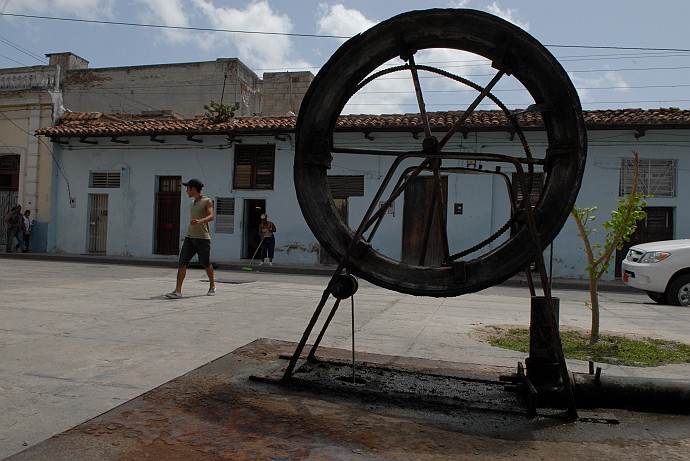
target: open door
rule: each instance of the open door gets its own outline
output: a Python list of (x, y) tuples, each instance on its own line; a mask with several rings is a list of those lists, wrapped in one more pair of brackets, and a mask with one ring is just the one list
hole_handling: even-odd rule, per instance
[(252, 259), (256, 252), (260, 242), (258, 234), (258, 230), (261, 214), (266, 213), (266, 201), (263, 199), (244, 199), (243, 230), (243, 240), (242, 259)]

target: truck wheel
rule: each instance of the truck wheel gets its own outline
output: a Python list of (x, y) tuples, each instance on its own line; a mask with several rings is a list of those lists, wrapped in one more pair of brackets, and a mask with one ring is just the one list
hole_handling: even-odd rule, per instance
[(646, 293), (650, 299), (651, 299), (655, 302), (661, 304), (668, 304), (668, 300), (666, 294), (667, 293), (660, 293), (656, 292), (646, 291)]
[(690, 306), (690, 274), (686, 274), (680, 276), (671, 282), (667, 291), (667, 297), (670, 304), (678, 306)]

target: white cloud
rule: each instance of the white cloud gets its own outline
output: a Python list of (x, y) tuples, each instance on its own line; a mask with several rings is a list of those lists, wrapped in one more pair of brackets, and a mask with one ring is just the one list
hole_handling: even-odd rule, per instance
[(469, 0), (456, 0), (458, 1), (453, 1), (449, 2), (448, 6), (451, 8), (467, 8), (469, 4)]
[(596, 88), (600, 88), (608, 90), (612, 87), (615, 92), (628, 92), (630, 88), (628, 84), (620, 73), (613, 71), (605, 71), (592, 76), (583, 77), (579, 74), (570, 74), (571, 79), (578, 92), (581, 101), (590, 103), (594, 103), (598, 98), (597, 94), (603, 94)]
[(509, 8), (503, 9), (496, 1), (486, 7), (487, 11), (512, 23), (520, 27), (526, 31), (529, 31), (529, 23), (524, 21), (519, 18), (517, 10)]
[(138, 0), (149, 9), (147, 13), (149, 17), (155, 16), (159, 22), (169, 25), (190, 27), (197, 23), (207, 27), (226, 30), (254, 32), (271, 32), (271, 35), (266, 35), (249, 33), (181, 31), (165, 30), (166, 38), (180, 44), (187, 44), (197, 47), (207, 53), (214, 52), (219, 56), (227, 56), (231, 54), (253, 68), (289, 69), (310, 67), (309, 63), (299, 58), (293, 47), (292, 38), (279, 33), (292, 33), (293, 25), (289, 17), (273, 10), (267, 0), (253, 1), (243, 8), (221, 7), (216, 5), (213, 0)]
[(341, 4), (330, 5), (324, 4), (319, 5), (319, 17), (317, 21), (317, 33), (327, 35), (333, 35), (346, 37), (350, 37), (362, 32), (370, 28), (378, 22), (367, 18), (359, 11), (354, 9), (350, 9)]
[(53, 16), (65, 15), (72, 18), (93, 19), (111, 17), (114, 0), (6, 0), (0, 3), (3, 7), (3, 12), (8, 13), (36, 13), (44, 15)]
[[(190, 11), (185, 11), (185, 3), (180, 0), (134, 0), (139, 2), (142, 8), (139, 12), (139, 20), (145, 23), (159, 24), (167, 26), (185, 27), (189, 26)], [(187, 31), (171, 29), (161, 29), (166, 42), (181, 43), (192, 41), (197, 41), (196, 45), (203, 48), (206, 40), (199, 40), (199, 33), (191, 33)]]

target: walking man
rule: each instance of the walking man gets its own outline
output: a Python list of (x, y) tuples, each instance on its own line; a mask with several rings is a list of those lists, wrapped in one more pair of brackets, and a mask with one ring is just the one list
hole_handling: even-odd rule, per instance
[(7, 239), (5, 253), (12, 253), (12, 245), (15, 239), (17, 240), (17, 245), (21, 250), (21, 252), (26, 252), (27, 249), (24, 243), (24, 220), (21, 211), (21, 205), (17, 204), (4, 218), (4, 222), (7, 227)]
[(211, 239), (209, 229), (209, 224), (215, 217), (213, 202), (210, 198), (202, 195), (201, 191), (204, 185), (199, 179), (191, 179), (183, 184), (189, 197), (194, 199), (190, 206), (190, 222), (187, 234), (184, 240), (179, 259), (175, 290), (165, 295), (168, 299), (182, 299), (182, 287), (186, 274), (188, 265), (194, 255), (198, 255), (199, 263), (204, 267), (209, 279), (210, 284), (207, 295), (211, 296), (215, 295), (215, 284), (213, 267), (210, 262), (210, 245)]

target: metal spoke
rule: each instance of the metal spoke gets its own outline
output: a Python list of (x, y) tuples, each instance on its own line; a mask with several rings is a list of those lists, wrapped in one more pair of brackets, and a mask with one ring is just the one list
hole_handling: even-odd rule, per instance
[(421, 88), (421, 86), (417, 69), (413, 55), (410, 55), (408, 60), (417, 99), (421, 117), (423, 122), (424, 130), (426, 137), (429, 138), (432, 136), (431, 133), (428, 116), (426, 112), (425, 104)]
[(498, 82), (505, 73), (504, 71), (500, 70), (492, 79), (489, 83), (475, 99), (465, 111), (463, 114), (448, 131), (441, 141), (439, 141), (439, 149), (442, 149), (455, 133), (462, 125), (469, 116), (473, 113), (476, 108)]

